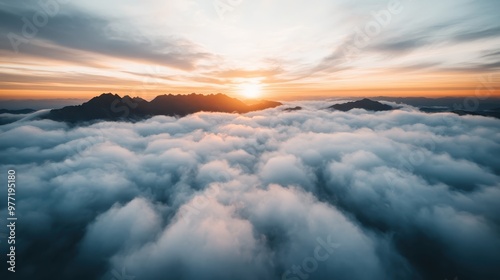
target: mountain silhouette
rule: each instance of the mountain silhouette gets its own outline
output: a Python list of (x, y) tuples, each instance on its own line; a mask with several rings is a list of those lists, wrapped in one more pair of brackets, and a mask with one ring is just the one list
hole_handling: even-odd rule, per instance
[(33, 109), (24, 109), (14, 110), (4, 109), (0, 109), (0, 114), (27, 114), (35, 112), (35, 110)]
[(105, 93), (86, 102), (80, 105), (74, 106), (69, 106), (59, 109), (53, 109), (44, 117), (53, 120), (73, 123), (100, 120), (108, 120), (112, 121), (121, 120), (139, 120), (157, 115), (176, 116), (180, 117), (202, 111), (211, 112), (238, 113), (243, 113), (277, 107), (283, 104), (271, 101), (263, 101), (249, 105), (237, 99), (221, 94), (201, 95), (203, 94), (177, 95), (162, 95), (158, 96), (149, 102), (141, 98), (121, 97), (117, 94)]
[(291, 107), (283, 109), (283, 111), (288, 112), (299, 111), (303, 109), (302, 107), (298, 106), (294, 107)]
[(371, 111), (387, 111), (395, 109), (391, 106), (375, 101), (366, 98), (361, 100), (350, 102), (340, 104), (336, 104), (329, 107), (327, 108), (346, 112), (347, 111), (354, 109), (363, 109)]
[(467, 115), (480, 116), (487, 117), (491, 117), (495, 118), (500, 119), (500, 112), (499, 110), (481, 111), (476, 111), (458, 110), (452, 110), (451, 113), (454, 113), (461, 116)]

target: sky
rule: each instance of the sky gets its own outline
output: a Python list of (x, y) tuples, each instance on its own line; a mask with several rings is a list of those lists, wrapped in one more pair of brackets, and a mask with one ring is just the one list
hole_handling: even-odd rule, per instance
[(421, 0), (317, 0), (313, 2), (304, 0), (144, 0), (76, 1), (72, 0), (10, 1), (1, 0), (0, 8), (0, 99), (88, 98), (106, 92), (152, 99), (158, 94), (223, 93), (237, 97), (292, 98), (296, 97), (333, 96), (473, 96), (486, 82), (491, 86), (500, 85), (500, 2), (496, 0), (447, 0), (439, 1)]

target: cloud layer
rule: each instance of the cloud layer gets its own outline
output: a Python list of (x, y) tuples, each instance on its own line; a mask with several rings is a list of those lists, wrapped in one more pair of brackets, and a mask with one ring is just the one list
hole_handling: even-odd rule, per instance
[(286, 105), (304, 107), (301, 111), (285, 112), (278, 108), (241, 115), (233, 114), (199, 113), (182, 118), (156, 117), (137, 123), (104, 122), (82, 127), (69, 127), (63, 123), (28, 119), (0, 127), (1, 169), (14, 168), (18, 173), (19, 257), (19, 279), (123, 279), (128, 276), (144, 279), (451, 279), (499, 279), (500, 245), (500, 179), (500, 130), (496, 119), (448, 114), (425, 114), (408, 107), (396, 111), (372, 113), (357, 109), (346, 113), (325, 111), (325, 102), (301, 102)]

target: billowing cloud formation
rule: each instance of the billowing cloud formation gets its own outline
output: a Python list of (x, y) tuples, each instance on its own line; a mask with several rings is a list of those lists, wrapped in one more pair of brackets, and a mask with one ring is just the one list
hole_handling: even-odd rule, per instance
[[(308, 0), (252, 0), (184, 0), (108, 1), (27, 0), (23, 1), (4, 1), (0, 7), (0, 99), (63, 97), (88, 98), (103, 90), (141, 97), (147, 99), (163, 93), (218, 93), (241, 95), (243, 85), (260, 83), (266, 94), (281, 97), (313, 95), (318, 96), (344, 95), (360, 96), (401, 95), (412, 96), (431, 95), (446, 96), (450, 95), (469, 96), (474, 94), (477, 86), (490, 74), (498, 74), (500, 70), (498, 51), (500, 36), (499, 4), (497, 0), (460, 0), (435, 2), (431, 0), (317, 0), (313, 6)], [(496, 79), (491, 86), (499, 87)]]
[(285, 112), (280, 108), (246, 114), (199, 113), (182, 118), (156, 117), (138, 123), (104, 122), (82, 127), (73, 127), (47, 120), (26, 120), (1, 126), (0, 151), (1, 169), (15, 168), (18, 175), (18, 249), (19, 269), (16, 276), (25, 279), (124, 279), (130, 276), (142, 279), (449, 279), (496, 279), (500, 277), (500, 217), (500, 158), (500, 130), (497, 119), (449, 114), (425, 114), (408, 107), (396, 111), (373, 113), (355, 109), (347, 113), (326, 111), (324, 102), (301, 102), (302, 111)]

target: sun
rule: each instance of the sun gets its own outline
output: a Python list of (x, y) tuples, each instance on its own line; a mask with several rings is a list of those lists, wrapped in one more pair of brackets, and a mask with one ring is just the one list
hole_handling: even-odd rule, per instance
[(262, 85), (259, 83), (246, 83), (244, 84), (240, 84), (239, 87), (239, 93), (243, 96), (247, 98), (257, 98), (261, 96), (262, 92)]

